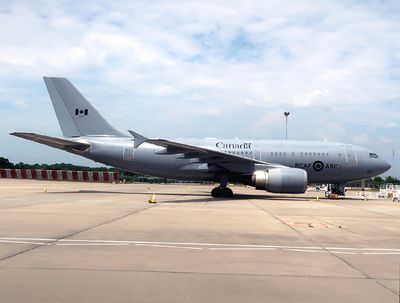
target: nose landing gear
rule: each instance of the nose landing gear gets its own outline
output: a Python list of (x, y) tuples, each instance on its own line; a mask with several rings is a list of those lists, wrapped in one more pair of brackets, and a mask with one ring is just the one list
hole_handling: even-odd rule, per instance
[(331, 197), (331, 195), (341, 196), (345, 196), (345, 192), (346, 192), (345, 188), (345, 184), (341, 183), (342, 184), (328, 184), (328, 187), (326, 191), (325, 192), (325, 196), (327, 197)]

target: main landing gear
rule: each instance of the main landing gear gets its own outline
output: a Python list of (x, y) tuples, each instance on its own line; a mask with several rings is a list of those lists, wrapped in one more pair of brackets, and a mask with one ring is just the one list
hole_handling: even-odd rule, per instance
[(227, 187), (228, 182), (229, 178), (228, 176), (223, 176), (221, 177), (220, 186), (214, 188), (211, 192), (211, 196), (215, 198), (220, 197), (230, 198), (233, 197), (233, 193), (231, 189)]
[(233, 191), (229, 188), (225, 186), (226, 187), (218, 186), (220, 187), (215, 187), (211, 192), (211, 196), (215, 198), (220, 197), (224, 197), (228, 198), (233, 197)]

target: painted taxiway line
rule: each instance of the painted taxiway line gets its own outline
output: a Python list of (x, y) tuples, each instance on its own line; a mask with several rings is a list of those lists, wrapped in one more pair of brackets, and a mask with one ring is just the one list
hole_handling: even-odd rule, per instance
[(176, 246), (166, 245), (148, 244), (133, 244), (136, 246), (153, 247), (170, 248), (187, 249), (197, 250), (201, 250), (204, 248), (198, 247), (194, 247)]
[(311, 253), (322, 253), (343, 254), (352, 255), (356, 254), (363, 255), (400, 255), (400, 248), (356, 247), (340, 247), (306, 246), (267, 245), (247, 244), (212, 243), (190, 242), (149, 241), (115, 240), (78, 239), (35, 238), (15, 237), (4, 237), (0, 239), (0, 244), (23, 244), (55, 246), (130, 246), (147, 247), (170, 248), (178, 249), (199, 250), (205, 249), (211, 251), (278, 251), (276, 250), (285, 251)]
[(16, 186), (1, 186), (2, 189), (40, 189), (42, 188), (44, 184), (39, 185), (41, 186), (34, 186), (36, 187), (32, 186), (18, 187)]
[(334, 247), (325, 247), (326, 249), (331, 250), (351, 250), (368, 251), (399, 251), (400, 253), (400, 249), (394, 248), (395, 249), (387, 248), (352, 248)]
[(46, 245), (47, 243), (40, 242), (24, 241), (8, 240), (0, 240), (0, 243), (4, 243), (17, 244), (27, 244), (42, 245)]
[(320, 250), (315, 250), (301, 249), (281, 249), (285, 251), (301, 252), (319, 253), (326, 253), (328, 252), (322, 249)]
[[(59, 246), (127, 246), (130, 244), (128, 243), (54, 243), (54, 245)], [(49, 243), (50, 245), (53, 243)]]
[(361, 254), (366, 255), (400, 255), (400, 252), (375, 252), (365, 253), (365, 252)]
[(308, 249), (323, 249), (318, 246), (302, 247), (304, 246), (293, 246), (271, 245), (243, 244), (216, 243), (189, 242), (176, 242), (154, 241), (144, 241), (122, 240), (112, 240), (80, 239), (64, 239), (40, 238), (0, 238), (0, 240), (28, 240), (34, 241), (65, 242), (83, 242), (106, 243), (118, 243), (141, 244), (148, 244), (155, 245), (153, 244), (162, 245), (176, 245), (183, 246), (181, 245), (204, 246), (210, 246), (233, 247), (238, 247), (261, 248), (277, 248)]
[(239, 247), (238, 248), (234, 247), (224, 247), (222, 248), (208, 248), (208, 250), (215, 251), (265, 251), (277, 250), (277, 248), (261, 248), (253, 247), (255, 248), (247, 247), (249, 248), (241, 247), (243, 248)]
[(57, 241), (57, 239), (45, 238), (18, 238), (8, 237), (6, 238), (0, 238), (0, 240), (17, 240), (26, 241), (24, 240), (29, 241)]

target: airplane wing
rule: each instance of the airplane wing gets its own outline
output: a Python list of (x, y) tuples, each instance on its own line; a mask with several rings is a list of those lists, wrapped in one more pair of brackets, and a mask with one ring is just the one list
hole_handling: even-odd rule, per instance
[(90, 147), (90, 144), (82, 143), (69, 140), (63, 139), (32, 133), (15, 132), (9, 134), (15, 136), (43, 144), (70, 152), (75, 153), (79, 151), (83, 151)]
[[(270, 163), (245, 157), (239, 155), (226, 153), (202, 147), (190, 145), (182, 143), (161, 139), (148, 139), (143, 142), (155, 145), (165, 147), (167, 150), (160, 152), (166, 154), (183, 154), (182, 159), (190, 159), (197, 158), (199, 163), (215, 164), (219, 168), (234, 171), (236, 167), (250, 166), (251, 167), (256, 164), (261, 165), (267, 169), (269, 168), (282, 167), (282, 165)], [(248, 170), (244, 168), (239, 170), (242, 172)]]

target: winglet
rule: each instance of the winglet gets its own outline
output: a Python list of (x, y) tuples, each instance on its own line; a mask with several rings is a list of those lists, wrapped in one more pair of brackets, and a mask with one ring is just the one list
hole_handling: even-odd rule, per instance
[(128, 131), (134, 138), (134, 148), (136, 148), (138, 147), (143, 143), (149, 139), (131, 130), (128, 130)]

